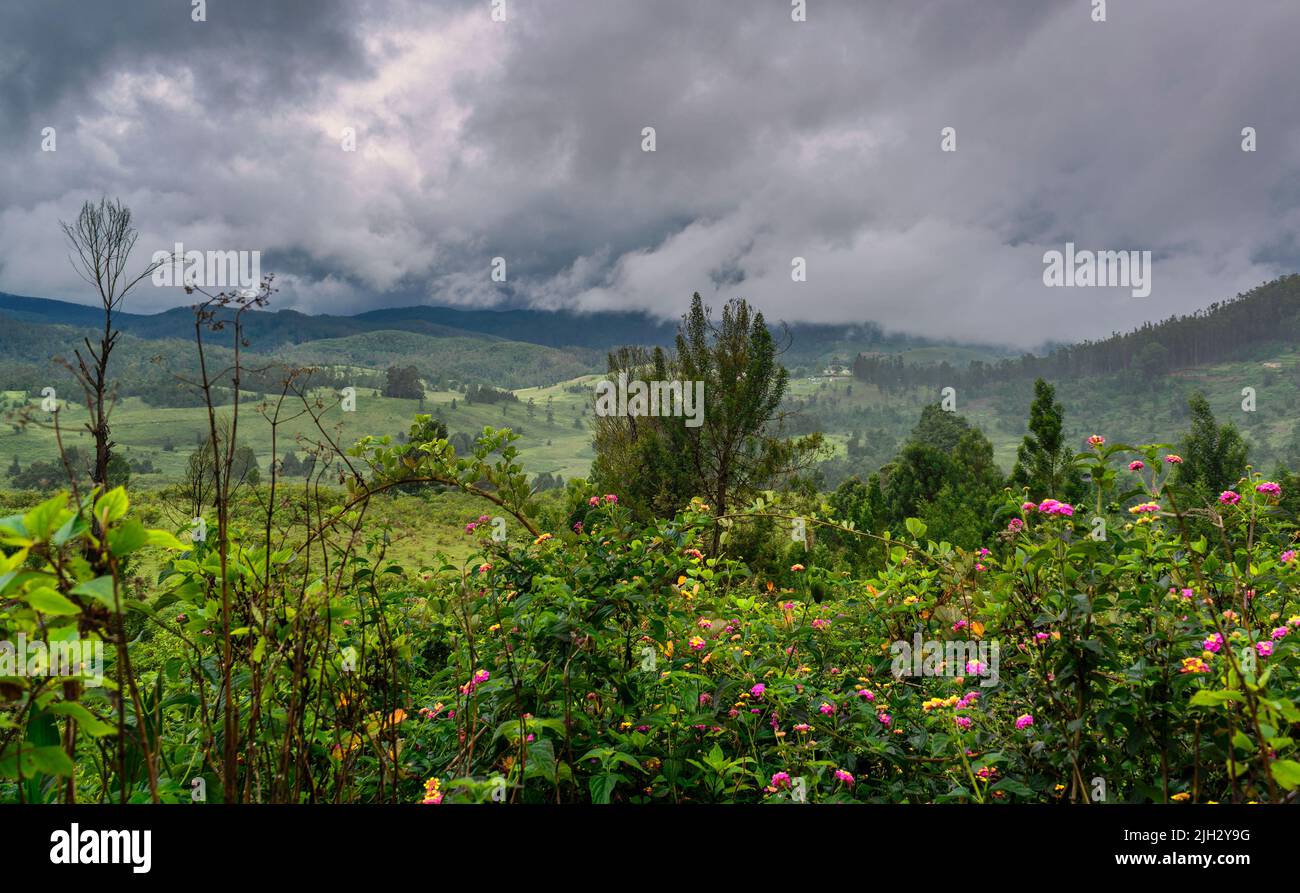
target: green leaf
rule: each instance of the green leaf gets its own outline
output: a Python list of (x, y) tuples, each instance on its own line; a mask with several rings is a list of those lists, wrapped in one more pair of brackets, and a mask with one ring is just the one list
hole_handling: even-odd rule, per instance
[(66, 716), (76, 720), (80, 729), (94, 737), (101, 737), (116, 734), (117, 729), (112, 725), (100, 719), (82, 704), (71, 701), (62, 701), (48, 706), (46, 711), (52, 714)]
[(63, 514), (66, 510), (67, 497), (65, 493), (60, 493), (32, 509), (23, 516), (23, 524), (27, 536), (34, 540), (44, 540), (49, 539), (51, 535), (63, 522)]
[(31, 607), (45, 614), (67, 616), (79, 614), (81, 610), (77, 605), (50, 587), (41, 586), (26, 594), (23, 598)]
[(1283, 787), (1289, 791), (1300, 787), (1300, 762), (1293, 760), (1276, 760), (1271, 763), (1271, 769), (1274, 779)]
[(1193, 706), (1218, 706), (1229, 701), (1242, 701), (1242, 696), (1239, 691), (1231, 690), (1216, 691), (1206, 690), (1199, 690), (1192, 697), (1189, 703)]
[(1036, 796), (1036, 792), (1023, 783), (1015, 779), (1007, 777), (1000, 780), (990, 788), (993, 791), (1007, 791), (1021, 797), (1031, 798)]
[(76, 770), (75, 765), (62, 748), (56, 745), (51, 745), (34, 749), (32, 753), (32, 764), (37, 772), (48, 775), (67, 776), (73, 775)]
[[(147, 534), (147, 544), (155, 547), (177, 551), (183, 551), (191, 548), (193, 544), (187, 544), (183, 542), (170, 532), (162, 529), (148, 529)], [(278, 552), (273, 555), (273, 562), (282, 563), (286, 560), (278, 557), (282, 554)], [(288, 554), (288, 549), (282, 551)]]
[(30, 541), (21, 515), (12, 515), (0, 519), (0, 542), (19, 544), (20, 541), (25, 543)]
[(53, 536), (52, 543), (57, 546), (61, 546), (74, 539), (79, 537), (90, 529), (89, 523), (83, 514), (72, 514)]
[(557, 767), (553, 746), (549, 740), (543, 739), (533, 742), (527, 749), (527, 767), (525, 771), (526, 777), (535, 777), (539, 776), (550, 782), (555, 783)]
[[(48, 775), (68, 776), (74, 774), (75, 766), (60, 746), (52, 745), (33, 747), (24, 743), (21, 753), (21, 773), (25, 778), (43, 774)], [(17, 779), (19, 775), (19, 747), (11, 746), (4, 754), (0, 755), (0, 777)]]
[(144, 527), (139, 521), (132, 519), (110, 530), (107, 537), (110, 550), (114, 556), (121, 557), (131, 554), (147, 543), (148, 539), (148, 534)]
[(80, 583), (71, 590), (69, 594), (85, 596), (92, 598), (114, 611), (116, 607), (113, 594), (113, 578), (107, 575)]
[(624, 778), (620, 775), (615, 773), (606, 773), (593, 776), (588, 780), (593, 804), (609, 804), (612, 793), (618, 782)]
[(105, 528), (125, 515), (129, 505), (129, 501), (125, 489), (120, 486), (100, 496), (95, 503), (95, 515), (100, 519)]

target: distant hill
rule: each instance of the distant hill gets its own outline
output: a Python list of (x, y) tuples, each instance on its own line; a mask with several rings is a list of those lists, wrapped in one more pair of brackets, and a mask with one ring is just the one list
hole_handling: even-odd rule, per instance
[(603, 366), (604, 358), (600, 351), (584, 348), (558, 349), (542, 345), (482, 336), (448, 335), (436, 337), (421, 332), (384, 330), (368, 332), (341, 338), (324, 338), (276, 349), (270, 354), (292, 365), (329, 365), (352, 366), (381, 370), (393, 365), (414, 365), (428, 384), (436, 388), (450, 381), (488, 384), (504, 388), (545, 387), (597, 371)]
[[(399, 331), (437, 337), (479, 337), (507, 341), (519, 341), (551, 347), (583, 347), (604, 350), (621, 344), (671, 344), (676, 326), (641, 313), (608, 313), (582, 314), (565, 311), (508, 310), (477, 311), (440, 307), (419, 306), (373, 310), (353, 316), (311, 315), (292, 310), (256, 311), (246, 315), (246, 330), (253, 349), (352, 336), (362, 332)], [(0, 315), (29, 322), (92, 327), (103, 322), (100, 309), (70, 302), (0, 293)], [(143, 339), (192, 338), (194, 318), (190, 307), (178, 307), (153, 315), (118, 313), (119, 329)]]
[[(676, 323), (638, 312), (606, 311), (587, 313), (564, 310), (476, 310), (430, 306), (377, 309), (352, 316), (311, 315), (292, 310), (259, 311), (246, 315), (246, 333), (252, 350), (264, 351), (327, 339), (345, 338), (368, 332), (396, 331), (438, 338), (481, 338), (534, 344), (557, 349), (577, 348), (602, 353), (621, 345), (670, 346), (676, 335)], [(836, 324), (793, 324), (787, 328), (771, 318), (768, 322), (786, 349), (782, 360), (789, 367), (806, 366), (811, 372), (834, 360), (847, 365), (859, 351), (897, 354), (930, 348), (963, 363), (973, 359), (994, 360), (1011, 355), (1009, 350), (979, 345), (962, 345), (900, 334), (888, 334), (876, 323)], [(100, 324), (102, 317), (96, 308), (69, 302), (0, 293), (0, 316), (31, 322), (90, 327)], [(193, 339), (193, 314), (189, 307), (178, 307), (154, 315), (119, 313), (119, 329), (140, 339)]]
[[(245, 351), (245, 364), (252, 369), (280, 364), (286, 367), (322, 366), (369, 370), (368, 382), (392, 365), (413, 365), (434, 390), (450, 382), (484, 384), (511, 389), (545, 387), (601, 370), (605, 360), (602, 352), (585, 348), (562, 349), (451, 330), (433, 336), (424, 332), (380, 330), (287, 344), (268, 343), (267, 339), (250, 338), (251, 348)], [(98, 334), (90, 322), (52, 323), (12, 317), (0, 310), (0, 390), (36, 390), (51, 385), (63, 390), (74, 384), (70, 371), (58, 359), (75, 363), (75, 351), (84, 350), (83, 339), (96, 340)], [(124, 326), (109, 368), (123, 396), (137, 395), (166, 402), (163, 393), (177, 389), (176, 373), (193, 380), (198, 371), (192, 326), (187, 339), (178, 328)], [(206, 352), (215, 369), (230, 361), (229, 333), (205, 333)], [(74, 320), (77, 314), (57, 313), (54, 318)]]
[(527, 342), (554, 347), (585, 347), (604, 351), (612, 347), (626, 344), (671, 345), (677, 326), (642, 313), (622, 312), (603, 312), (582, 314), (569, 311), (509, 310), (469, 310), (443, 307), (421, 306), (368, 311), (350, 318), (367, 327), (411, 330), (410, 323), (436, 326), (488, 335), (506, 340)]
[(1290, 275), (1268, 282), (1248, 292), (1186, 315), (1178, 315), (1103, 339), (1059, 347), (1042, 356), (1026, 354), (989, 363), (976, 359), (958, 369), (959, 363), (904, 364), (896, 357), (861, 354), (853, 361), (853, 371), (858, 380), (888, 388), (927, 385), (982, 387), (992, 382), (1029, 379), (1068, 380), (1128, 373), (1137, 386), (1165, 375), (1225, 362), (1264, 359), (1281, 349), (1289, 349), (1300, 340), (1300, 275)]
[[(19, 296), (0, 292), (0, 315), (13, 319), (29, 322), (91, 327), (102, 324), (103, 314), (101, 308), (70, 302), (41, 298)], [(118, 316), (123, 325), (149, 317), (119, 312)]]
[[(967, 384), (999, 379), (1032, 377), (1067, 378), (1133, 371), (1144, 377), (1245, 357), (1255, 350), (1300, 339), (1300, 275), (1286, 276), (1208, 308), (1098, 340), (1057, 347), (1039, 356), (992, 346), (943, 342), (884, 331), (877, 323), (784, 325), (773, 319), (767, 320), (784, 349), (781, 362), (798, 374), (816, 374), (829, 365), (852, 367), (860, 379), (885, 386), (928, 384), (935, 375), (949, 382), (959, 370)], [(259, 311), (246, 315), (246, 335), (252, 350), (266, 353), (322, 341), (343, 341), (313, 351), (293, 351), (297, 357), (356, 355), (385, 367), (383, 341), (346, 342), (367, 333), (395, 332), (432, 339), (460, 339), (458, 344), (420, 342), (418, 350), (402, 352), (409, 357), (427, 351), (427, 368), (442, 376), (448, 364), (432, 360), (435, 354), (468, 356), (469, 341), (521, 343), (574, 352), (575, 362), (554, 362), (556, 373), (599, 368), (603, 352), (622, 345), (672, 345), (677, 324), (639, 312), (510, 309), (484, 310), (431, 306), (376, 309), (351, 316), (305, 314), (294, 310)], [(101, 323), (99, 309), (69, 302), (0, 293), (0, 316), (27, 323), (93, 328)], [(118, 314), (120, 329), (142, 340), (193, 339), (193, 313), (185, 306), (154, 314)], [(550, 365), (555, 358), (531, 352), (529, 356)], [(569, 376), (546, 374), (547, 382)], [(504, 352), (502, 366), (512, 363)]]

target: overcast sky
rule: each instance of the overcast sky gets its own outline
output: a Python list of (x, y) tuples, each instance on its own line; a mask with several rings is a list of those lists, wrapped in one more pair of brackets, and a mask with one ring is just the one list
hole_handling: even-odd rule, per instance
[[(893, 331), (1022, 345), (1094, 337), (1209, 304), (1300, 268), (1300, 95), (1295, 68), (1300, 2), (1290, 0), (1109, 0), (1105, 22), (1093, 22), (1093, 0), (807, 0), (807, 21), (792, 22), (790, 0), (505, 0), (506, 22), (493, 21), (492, 0), (453, 3), (376, 0), (207, 0), (205, 21), (193, 22), (191, 0), (9, 0), (0, 6), (0, 291), (84, 301), (89, 294), (69, 266), (57, 222), (102, 193), (125, 200), (141, 230), (137, 262), (180, 241), (190, 250), (261, 250), (263, 271), (278, 274), (276, 306), (335, 313), (414, 303), (636, 309), (677, 317), (697, 290), (715, 305), (740, 295), (782, 320), (877, 321)], [(1043, 253), (1071, 241), (1084, 248), (1152, 251), (1152, 294), (1138, 299), (1127, 289), (1044, 288)], [(132, 293), (127, 310), (147, 312), (186, 302), (183, 295), (148, 285)], [(793, 257), (807, 258), (807, 282), (791, 281)], [(1256, 128), (1257, 152), (1242, 152), (1242, 128)], [(941, 151), (942, 128), (956, 128), (956, 152)], [(495, 256), (506, 259), (506, 283), (490, 279)], [(45, 127), (55, 128), (56, 152), (41, 151)], [(642, 151), (645, 126), (655, 127), (656, 152)], [(343, 128), (356, 128), (356, 152), (343, 150)]]

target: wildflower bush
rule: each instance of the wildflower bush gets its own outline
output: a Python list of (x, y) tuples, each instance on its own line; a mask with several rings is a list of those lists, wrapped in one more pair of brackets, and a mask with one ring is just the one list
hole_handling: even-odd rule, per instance
[[(1278, 485), (1251, 476), (1210, 507), (1181, 506), (1166, 473), (1180, 460), (1159, 447), (1107, 446), (1096, 437), (1093, 450), (1075, 459), (1092, 474), (1091, 504), (1021, 503), (1008, 493), (1003, 534), (974, 553), (927, 540), (923, 523), (910, 520), (905, 541), (858, 533), (862, 548), (883, 550), (884, 570), (866, 580), (795, 563), (785, 588), (755, 577), (741, 561), (701, 551), (713, 529), (783, 517), (781, 507), (765, 500), (724, 519), (698, 501), (672, 520), (635, 526), (612, 494), (593, 496), (570, 532), (543, 534), (524, 547), (496, 544), (474, 523), (482, 555), (465, 570), (446, 568), (428, 580), (430, 663), (413, 693), (419, 711), (405, 730), (413, 774), (428, 782), (412, 796), (430, 803), (497, 799), (522, 802), (960, 802), (1277, 801), (1291, 798), (1300, 782), (1294, 739), (1300, 716), (1294, 703), (1300, 618), (1293, 527), (1278, 513)], [(952, 668), (946, 647), (927, 652), (924, 676), (895, 675), (895, 643), (916, 640), (941, 643), (997, 643), (998, 673), (974, 658)], [(809, 591), (823, 582), (833, 595), (817, 603)], [(809, 521), (839, 528), (833, 516)]]
[[(1001, 533), (973, 551), (932, 540), (921, 520), (908, 519), (905, 537), (856, 530), (827, 507), (772, 493), (724, 516), (698, 499), (673, 518), (638, 523), (616, 495), (570, 487), (565, 507), (538, 510), (507, 432), (487, 430), (463, 457), (418, 418), (406, 445), (368, 437), (351, 450), (343, 495), (295, 508), (316, 519), (305, 536), (276, 540), (231, 516), (207, 541), (147, 530), (130, 516), (124, 492), (55, 500), (0, 522), (0, 593), (5, 627), (49, 642), (77, 634), (107, 643), (104, 686), (88, 690), (76, 679), (5, 676), (0, 731), (0, 794), (7, 800), (192, 800), (199, 779), (209, 801), (599, 802), (1284, 802), (1300, 788), (1295, 697), (1300, 616), (1294, 523), (1279, 509), (1282, 488), (1253, 474), (1209, 505), (1191, 506), (1169, 477), (1181, 460), (1161, 447), (1107, 446), (1101, 437), (1074, 460), (1091, 476), (1087, 503), (1027, 502), (1008, 489), (998, 515)], [(383, 532), (363, 528), (367, 498), (421, 480), (482, 497), (486, 513), (464, 521), (477, 552), (467, 564), (406, 568), (386, 557)], [(823, 544), (772, 573), (732, 546), (795, 519), (873, 557), (870, 562), (837, 559)], [(158, 565), (153, 592), (134, 592), (124, 584), (147, 553)], [(515, 538), (498, 535), (508, 516)]]

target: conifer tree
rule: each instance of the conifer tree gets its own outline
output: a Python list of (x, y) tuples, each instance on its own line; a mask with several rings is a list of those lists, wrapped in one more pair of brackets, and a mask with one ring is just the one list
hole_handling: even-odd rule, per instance
[(1248, 446), (1233, 423), (1218, 424), (1205, 396), (1197, 391), (1188, 401), (1191, 417), (1191, 428), (1179, 443), (1179, 452), (1182, 462), (1175, 468), (1174, 483), (1189, 488), (1198, 505), (1211, 503), (1223, 490), (1233, 488), (1245, 473), (1248, 459)]
[(1082, 498), (1085, 492), (1082, 476), (1073, 463), (1073, 452), (1065, 442), (1063, 432), (1064, 409), (1056, 399), (1054, 386), (1039, 377), (1035, 382), (1028, 426), (1029, 430), (1017, 452), (1017, 460), (1009, 480), (1013, 487), (1028, 490), (1029, 498), (1038, 501), (1051, 497), (1067, 502), (1074, 502)]

